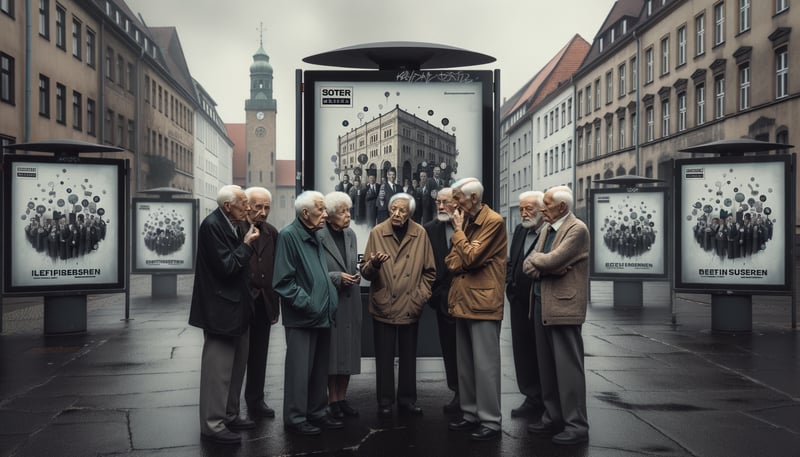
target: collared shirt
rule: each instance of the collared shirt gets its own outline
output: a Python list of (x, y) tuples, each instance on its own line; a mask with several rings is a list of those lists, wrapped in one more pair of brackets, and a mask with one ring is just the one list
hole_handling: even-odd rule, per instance
[(551, 227), (557, 232), (566, 219), (570, 213), (571, 212), (567, 212), (565, 215), (551, 224)]
[(238, 233), (236, 228), (233, 224), (229, 218), (224, 212), (222, 208), (218, 208), (223, 217), (230, 227), (235, 236), (238, 238)]

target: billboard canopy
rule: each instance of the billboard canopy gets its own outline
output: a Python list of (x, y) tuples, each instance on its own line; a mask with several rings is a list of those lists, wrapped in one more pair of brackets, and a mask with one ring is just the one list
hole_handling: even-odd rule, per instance
[(629, 187), (633, 187), (638, 184), (647, 184), (652, 183), (663, 182), (664, 181), (656, 178), (643, 177), (635, 175), (623, 175), (605, 179), (601, 179), (595, 180), (596, 183), (617, 185)]
[(66, 139), (54, 139), (35, 142), (13, 144), (4, 147), (10, 149), (21, 150), (33, 152), (49, 152), (58, 155), (62, 154), (75, 155), (82, 152), (86, 153), (109, 152), (125, 152), (122, 148), (76, 140)]
[(440, 69), (486, 64), (496, 61), (495, 57), (460, 48), (439, 44), (415, 42), (379, 42), (350, 46), (302, 58), (304, 62), (319, 65), (350, 68), (393, 70), (403, 69), (407, 70)]
[(782, 149), (786, 149), (794, 147), (793, 145), (778, 143), (774, 143), (750, 139), (729, 139), (727, 140), (720, 140), (693, 146), (679, 150), (679, 152), (700, 153), (715, 153), (723, 155), (734, 154), (741, 154), (755, 152), (761, 152)]

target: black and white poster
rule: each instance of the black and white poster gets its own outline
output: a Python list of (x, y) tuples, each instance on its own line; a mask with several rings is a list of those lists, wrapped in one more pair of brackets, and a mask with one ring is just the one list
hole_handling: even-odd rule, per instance
[(667, 225), (666, 192), (663, 188), (643, 188), (625, 189), (590, 189), (590, 224), (592, 236), (591, 273), (595, 277), (605, 276), (614, 277), (663, 278), (667, 276), (666, 253), (668, 239), (666, 229)]
[(75, 163), (60, 163), (48, 157), (7, 157), (4, 167), (6, 181), (5, 186), (6, 256), (4, 260), (5, 292), (42, 292), (66, 290), (101, 290), (122, 288), (124, 284), (124, 187), (123, 162), (117, 160), (83, 159)]
[(197, 200), (133, 199), (134, 211), (132, 237), (134, 261), (132, 271), (136, 273), (175, 272), (193, 272), (196, 225), (196, 214)]
[(676, 204), (677, 243), (679, 247), (679, 259), (676, 263), (676, 288), (694, 288), (707, 289), (717, 287), (733, 290), (783, 290), (790, 286), (788, 279), (789, 226), (794, 223), (788, 200), (791, 190), (788, 174), (790, 156), (758, 156), (754, 157), (707, 159), (691, 159), (676, 161), (676, 185), (679, 189)]

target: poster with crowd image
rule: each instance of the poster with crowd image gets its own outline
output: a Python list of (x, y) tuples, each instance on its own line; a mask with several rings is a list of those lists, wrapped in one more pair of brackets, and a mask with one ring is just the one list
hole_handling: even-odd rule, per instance
[(676, 247), (680, 259), (676, 262), (676, 289), (731, 290), (762, 292), (790, 290), (789, 276), (790, 234), (793, 221), (790, 200), (794, 188), (789, 176), (791, 157), (786, 155), (705, 159), (686, 159), (676, 161)]
[(81, 291), (114, 291), (124, 289), (124, 246), (125, 194), (124, 161), (103, 159), (79, 159), (74, 162), (57, 162), (52, 157), (36, 156), (5, 156), (4, 161), (4, 214), (5, 228), (4, 289), (7, 294), (43, 293), (76, 290)]
[(668, 269), (666, 261), (668, 239), (667, 228), (666, 189), (655, 187), (637, 187), (630, 191), (626, 188), (612, 189), (590, 189), (590, 224), (592, 236), (591, 268), (590, 272), (593, 278), (607, 277), (612, 278), (622, 277), (660, 279), (666, 278)]
[(198, 201), (194, 199), (177, 199), (173, 200), (137, 198), (133, 200), (132, 242), (133, 246), (133, 273), (192, 273), (194, 264), (196, 223)]
[(351, 227), (356, 233), (360, 247), (365, 246), (370, 229), (386, 218), (391, 185), (395, 193), (405, 192), (414, 196), (416, 208), (414, 218), (417, 222), (424, 223), (436, 216), (435, 198), (437, 190), (461, 178), (473, 176), (482, 180), (485, 190), (484, 200), (491, 202), (493, 183), (493, 72), (487, 71), (438, 70), (397, 71), (304, 71), (304, 132), (305, 154), (304, 187), (325, 193), (338, 190), (349, 194), (353, 202)]

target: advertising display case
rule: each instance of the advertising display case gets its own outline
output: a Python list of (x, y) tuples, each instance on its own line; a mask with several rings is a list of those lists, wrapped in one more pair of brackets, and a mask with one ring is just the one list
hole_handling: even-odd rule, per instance
[(134, 198), (133, 203), (132, 232), (132, 272), (147, 274), (163, 273), (190, 274), (194, 271), (196, 248), (198, 201), (194, 199), (174, 199)]

